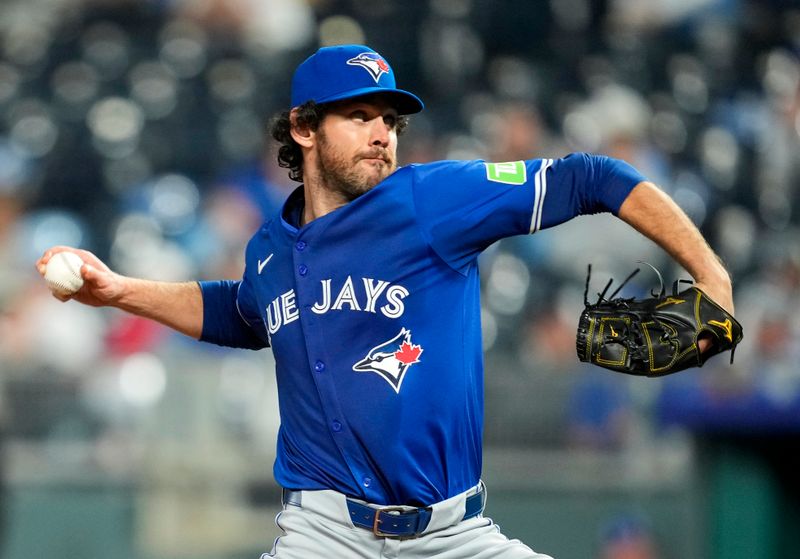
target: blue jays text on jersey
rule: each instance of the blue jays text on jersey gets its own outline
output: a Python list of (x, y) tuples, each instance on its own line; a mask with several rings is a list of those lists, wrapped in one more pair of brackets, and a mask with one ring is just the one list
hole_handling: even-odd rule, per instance
[[(409, 291), (401, 285), (393, 285), (384, 280), (369, 278), (357, 278), (354, 285), (354, 278), (348, 275), (338, 290), (339, 285), (333, 286), (337, 290), (332, 294), (332, 277), (320, 281), (318, 299), (310, 310), (318, 314), (347, 309), (366, 312), (379, 313), (391, 318), (396, 318), (402, 315), (404, 311), (403, 299), (409, 295)], [(296, 305), (296, 295), (293, 288), (276, 297), (266, 308), (266, 317), (267, 331), (271, 335), (277, 332), (283, 325), (299, 319), (299, 312)], [(385, 303), (378, 306), (379, 301)]]
[(302, 186), (290, 196), (280, 214), (264, 224), (247, 245), (245, 274), (240, 281), (201, 282), (204, 304), (203, 341), (254, 349), (271, 346), (275, 356), (281, 420), (274, 474), (277, 482), (289, 489), (330, 489), (374, 503), (426, 506), (466, 491), (479, 482), (482, 458), (483, 402), (483, 365), (477, 256), (496, 240), (553, 226), (580, 214), (618, 210), (631, 188), (645, 179), (629, 165), (606, 157), (576, 153), (563, 159), (498, 163), (447, 161), (402, 167), (361, 197), (299, 228), (303, 199)]

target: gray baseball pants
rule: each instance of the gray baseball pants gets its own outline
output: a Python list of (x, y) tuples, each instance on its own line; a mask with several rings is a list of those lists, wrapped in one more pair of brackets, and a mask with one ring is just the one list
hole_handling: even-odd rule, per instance
[(261, 559), (459, 559), (553, 559), (547, 555), (539, 554), (518, 540), (506, 538), (492, 520), (481, 515), (463, 521), (466, 497), (476, 492), (477, 487), (469, 491), (433, 505), (430, 523), (422, 534), (413, 538), (392, 538), (376, 537), (371, 531), (352, 524), (345, 495), (331, 490), (294, 492), (290, 503), (284, 499), (283, 509), (276, 518), (276, 523), (283, 533), (275, 542), (271, 551), (262, 555)]

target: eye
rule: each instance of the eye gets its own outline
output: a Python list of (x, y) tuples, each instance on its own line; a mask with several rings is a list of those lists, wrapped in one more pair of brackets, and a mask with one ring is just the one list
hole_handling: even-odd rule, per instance
[(398, 119), (397, 115), (392, 114), (388, 114), (383, 116), (384, 123), (392, 129), (396, 127)]
[(367, 120), (367, 116), (365, 111), (361, 110), (355, 110), (350, 114), (351, 119), (356, 120), (365, 121)]

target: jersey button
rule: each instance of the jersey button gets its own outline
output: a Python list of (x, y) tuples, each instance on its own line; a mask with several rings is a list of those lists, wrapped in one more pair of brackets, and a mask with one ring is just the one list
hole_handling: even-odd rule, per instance
[(306, 265), (301, 265), (298, 267), (298, 271), (301, 276), (306, 276), (308, 272), (308, 269)]
[(302, 241), (298, 241), (296, 244), (296, 249), (299, 251), (303, 251), (306, 247), (307, 246), (306, 242)]
[(324, 371), (325, 370), (325, 366), (324, 362), (318, 360), (317, 362), (316, 360), (314, 367), (315, 371), (319, 373)]
[(342, 429), (342, 424), (337, 420), (333, 420), (331, 426), (333, 431), (336, 432), (340, 432)]
[(369, 477), (364, 477), (362, 481), (363, 486), (366, 488), (370, 486), (372, 482), (372, 479)]

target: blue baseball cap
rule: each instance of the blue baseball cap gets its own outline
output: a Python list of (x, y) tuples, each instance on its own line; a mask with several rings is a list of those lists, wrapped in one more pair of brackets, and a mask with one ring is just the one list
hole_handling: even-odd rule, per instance
[(353, 98), (376, 93), (388, 96), (399, 114), (410, 114), (420, 112), (425, 106), (415, 94), (397, 88), (394, 73), (384, 58), (369, 47), (361, 45), (339, 45), (321, 48), (299, 65), (293, 76), (291, 102), (293, 108), (312, 100), (319, 104)]

